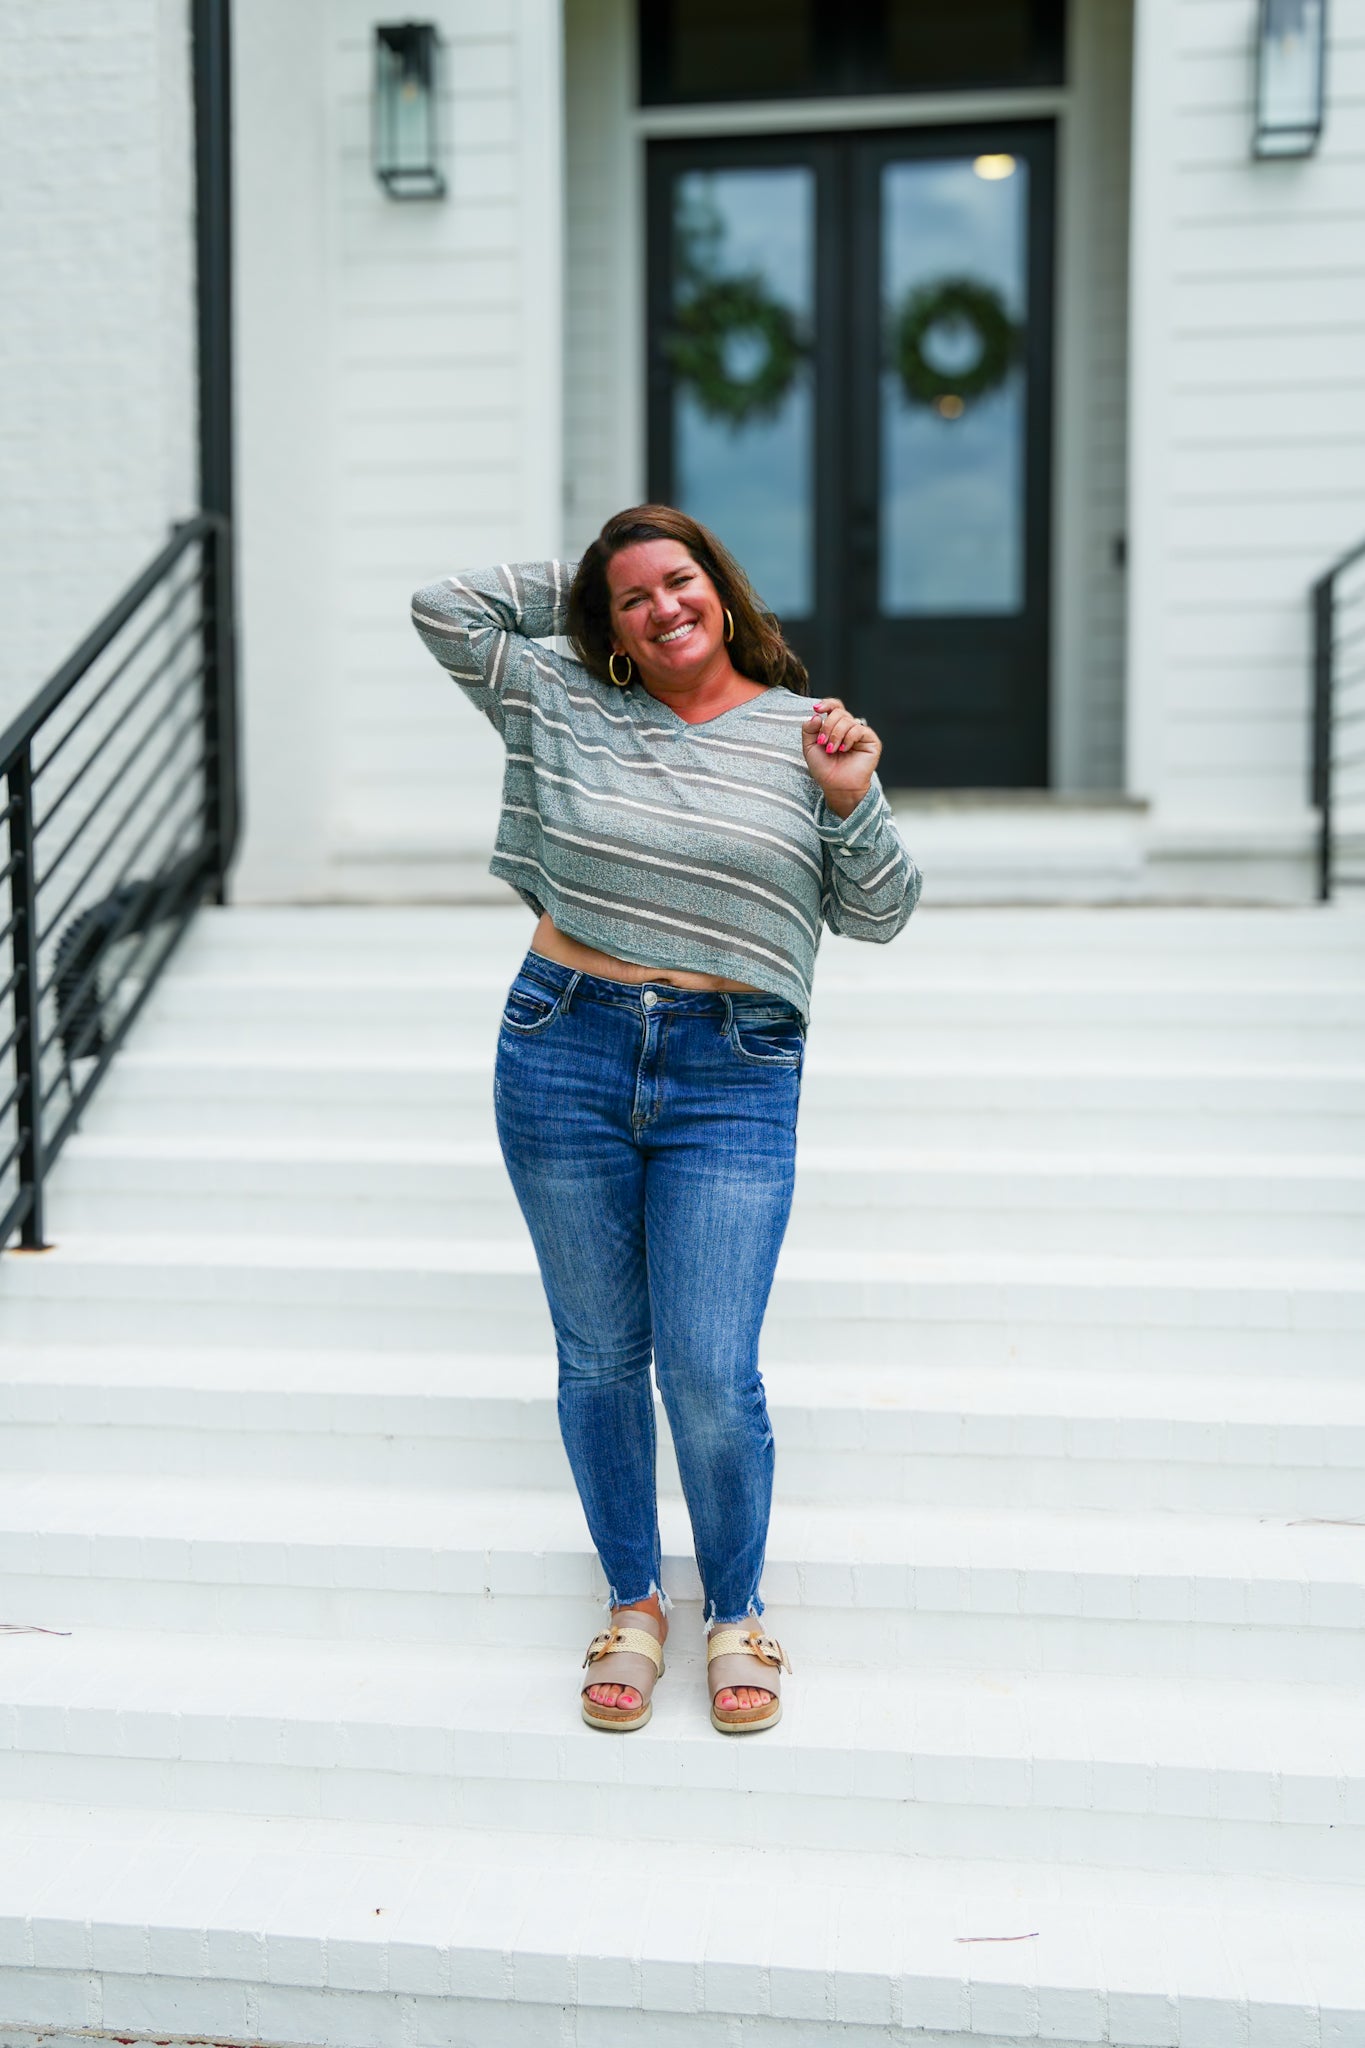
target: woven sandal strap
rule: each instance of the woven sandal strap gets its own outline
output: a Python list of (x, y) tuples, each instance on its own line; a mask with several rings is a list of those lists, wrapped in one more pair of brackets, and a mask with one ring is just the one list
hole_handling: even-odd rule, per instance
[(663, 1669), (663, 1650), (657, 1639), (644, 1630), (629, 1628), (613, 1628), (602, 1632), (591, 1641), (585, 1655), (583, 1669), (605, 1657), (620, 1652), (642, 1655), (651, 1660), (657, 1676)]
[(753, 1658), (766, 1665), (790, 1672), (791, 1667), (779, 1642), (755, 1628), (734, 1625), (717, 1628), (708, 1636), (707, 1653), (708, 1666), (721, 1656), (743, 1655)]

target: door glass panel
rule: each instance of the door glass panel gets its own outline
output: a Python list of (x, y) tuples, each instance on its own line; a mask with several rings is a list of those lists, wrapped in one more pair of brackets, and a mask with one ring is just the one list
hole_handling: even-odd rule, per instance
[(1002, 154), (947, 160), (902, 161), (886, 165), (882, 172), (881, 305), (883, 340), (880, 415), (880, 608), (884, 616), (1018, 613), (1023, 607), (1025, 391), (1022, 353), (1027, 271), (1027, 162)]
[(677, 504), (714, 530), (741, 561), (765, 603), (785, 618), (808, 617), (813, 609), (813, 403), (814, 177), (809, 166), (686, 171), (673, 180), (673, 323), (664, 343), (673, 374), (674, 488)]

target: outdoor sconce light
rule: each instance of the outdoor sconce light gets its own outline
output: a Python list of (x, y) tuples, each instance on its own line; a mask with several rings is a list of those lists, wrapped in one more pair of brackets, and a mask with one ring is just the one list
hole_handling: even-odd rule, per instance
[(402, 200), (444, 197), (447, 188), (437, 163), (436, 96), (437, 33), (431, 23), (407, 22), (375, 26), (374, 123), (374, 172), (390, 197)]
[(1325, 0), (1260, 0), (1257, 64), (1256, 123), (1253, 154), (1259, 158), (1308, 156), (1315, 150), (1323, 125), (1325, 22)]

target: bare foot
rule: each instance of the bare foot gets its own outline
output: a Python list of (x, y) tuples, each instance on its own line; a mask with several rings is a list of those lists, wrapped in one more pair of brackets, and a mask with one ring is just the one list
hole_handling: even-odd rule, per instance
[(720, 1712), (726, 1712), (764, 1707), (771, 1703), (776, 1696), (770, 1691), (752, 1686), (742, 1686), (738, 1688), (724, 1688), (715, 1695), (713, 1704)]
[(736, 1689), (724, 1688), (716, 1695), (714, 1705), (722, 1712), (766, 1706), (775, 1696), (766, 1690), (745, 1686)]
[[(587, 1697), (597, 1705), (605, 1707), (619, 1707), (627, 1712), (641, 1705), (640, 1695), (634, 1688), (617, 1684), (599, 1684), (587, 1688)], [(611, 1610), (611, 1623), (630, 1625), (629, 1617), (636, 1612), (648, 1612), (659, 1624), (659, 1640), (661, 1644), (667, 1639), (668, 1624), (656, 1595), (632, 1608), (615, 1608)]]

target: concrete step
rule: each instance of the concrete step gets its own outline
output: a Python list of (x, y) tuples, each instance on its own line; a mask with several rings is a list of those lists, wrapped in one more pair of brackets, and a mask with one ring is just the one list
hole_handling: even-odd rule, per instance
[[(1301, 962), (1365, 961), (1365, 911), (1349, 902), (1289, 907), (1161, 906), (943, 909), (928, 896), (920, 903), (907, 936), (891, 951), (824, 933), (819, 956), (820, 974), (863, 973), (875, 979), (908, 947), (922, 960), (1039, 962), (1060, 957), (1123, 970), (1136, 960), (1155, 966), (1204, 965), (1215, 960), (1269, 975), (1282, 963), (1288, 974)], [(505, 906), (237, 905), (200, 911), (176, 972), (219, 971), (228, 963), (311, 962), (354, 967), (357, 957), (396, 965), (496, 958), (516, 963), (529, 946), (535, 919), (509, 895)]]
[[(765, 1374), (784, 1499), (943, 1506), (1358, 1518), (1365, 1495), (1365, 1390), (1355, 1378), (1142, 1375), (1122, 1371), (872, 1367), (838, 1351), (815, 1365), (770, 1359)], [(0, 1418), (7, 1462), (13, 1469), (377, 1486), (569, 1489), (571, 1480), (558, 1435), (553, 1355), (476, 1357), (438, 1353), (92, 1347), (31, 1346), (0, 1353)], [(661, 1414), (659, 1486), (670, 1495), (679, 1491), (669, 1435)]]
[[(1292, 1057), (1313, 1046), (1326, 1057), (1356, 1057), (1365, 1023), (1365, 974), (1351, 979), (1204, 976), (1196, 980), (1135, 974), (1126, 981), (1097, 981), (1081, 962), (1067, 974), (932, 971), (910, 953), (871, 981), (820, 979), (812, 1029), (838, 1048), (854, 1035), (863, 1044), (891, 1031), (911, 1044), (974, 1042), (1046, 1049), (1060, 1038), (1157, 1054), (1176, 1044), (1190, 1054), (1281, 1047)], [(484, 1042), (496, 1029), (509, 979), (502, 966), (464, 962), (391, 970), (380, 978), (361, 960), (343, 973), (273, 966), (269, 971), (175, 975), (155, 990), (138, 1036), (142, 1051), (261, 1041), (275, 1048), (326, 1042), (331, 1047), (441, 1047), (455, 1041)]]
[[(1357, 1685), (1365, 1675), (1365, 1525), (1312, 1519), (1076, 1512), (778, 1502), (763, 1585), (771, 1619), (796, 1664), (861, 1663), (904, 1671), (939, 1666), (1262, 1679)], [(582, 1649), (605, 1591), (574, 1497), (560, 1491), (391, 1488), (192, 1478), (9, 1472), (0, 1486), (0, 1558), (10, 1619), (59, 1628), (125, 1628)], [(666, 1497), (661, 1504), (666, 1586), (677, 1600), (700, 1599), (683, 1505)]]
[[(1174, 1151), (1365, 1155), (1365, 1066), (1297, 1062), (1101, 1060), (1092, 1055), (1063, 1059), (857, 1058), (840, 1068), (813, 1038), (805, 1069), (800, 1127), (803, 1140), (838, 1145), (856, 1133), (894, 1149), (957, 1151), (965, 1148), (1085, 1151)], [(484, 1140), (492, 1134), (491, 1040), (476, 1052), (424, 1057), (335, 1056), (326, 1043), (292, 1052), (146, 1054), (137, 1036), (120, 1056), (117, 1082), (95, 1098), (82, 1123), (89, 1134), (257, 1136), (343, 1142)]]
[[(903, 969), (872, 984), (819, 982), (812, 1010), (811, 1040), (838, 1069), (876, 1056), (942, 1060), (995, 1052), (1056, 1059), (1249, 1058), (1343, 1062), (1358, 1059), (1365, 1034), (1365, 983), (1277, 984), (1251, 981), (1229, 988), (1216, 979), (1186, 989), (1163, 980), (1097, 987), (1082, 971), (1072, 979), (932, 979)], [(462, 1050), (491, 1057), (508, 981), (506, 972), (465, 966), (445, 976), (376, 979), (364, 970), (328, 977), (173, 977), (155, 990), (139, 1027), (138, 1042), (142, 1054), (307, 1050), (324, 1043), (334, 1056), (419, 1056)]]
[(371, 1644), (91, 1631), (12, 1638), (0, 1667), (0, 1799), (245, 1813), (580, 1835), (622, 1829), (653, 1840), (704, 1846), (722, 1836), (749, 1845), (922, 1857), (1108, 1862), (1165, 1870), (1244, 1870), (1337, 1883), (1365, 1878), (1365, 1728), (1354, 1689), (1268, 1683), (1095, 1678), (1009, 1672), (798, 1672), (783, 1681), (784, 1719), (757, 1754), (712, 1732), (699, 1641), (680, 1625), (671, 1632), (650, 1726), (628, 1745), (584, 1727), (575, 1710), (582, 1677), (575, 1652), (387, 1645), (380, 1659)]
[[(1247, 1158), (1232, 1165), (1217, 1155), (1013, 1152), (941, 1154), (802, 1142), (790, 1236), (793, 1245), (848, 1243), (871, 1249), (967, 1252), (982, 1241), (1008, 1251), (1155, 1255), (1365, 1258), (1365, 1161), (1332, 1155)], [(523, 1224), (494, 1139), (398, 1144), (253, 1138), (139, 1137), (77, 1134), (64, 1152), (49, 1193), (49, 1234), (91, 1236), (117, 1215), (121, 1231), (460, 1239), (520, 1237)]]
[(1365, 2002), (1358, 1889), (1285, 1880), (753, 1848), (731, 1841), (693, 1845), (631, 1839), (628, 1886), (598, 1840), (560, 1835), (113, 1809), (99, 1812), (12, 1801), (0, 1808), (0, 1998), (7, 2048), (116, 2038), (133, 2048), (170, 2038), (284, 2042), (296, 2048), (442, 2048), (454, 2041), (541, 2048), (571, 2020), (580, 2038), (611, 2048), (645, 2040), (708, 2048), (783, 2038), (803, 2048), (892, 2048), (913, 2033), (1148, 2047), (1203, 2038), (1280, 2048), (1291, 2014), (1295, 2041), (1350, 2044)]
[[(1079, 1363), (1140, 1368), (1323, 1374), (1354, 1371), (1365, 1339), (1365, 1268), (1355, 1261), (1236, 1259), (1102, 1259), (977, 1251), (968, 1255), (844, 1251), (836, 1288), (796, 1244), (782, 1253), (764, 1331), (768, 1354), (815, 1363), (852, 1342), (863, 1361), (1055, 1367)], [(115, 1342), (306, 1345), (540, 1351), (549, 1345), (549, 1320), (533, 1257), (525, 1241), (253, 1239), (106, 1236), (67, 1239), (40, 1255), (11, 1254), (0, 1311), (0, 1343)]]

